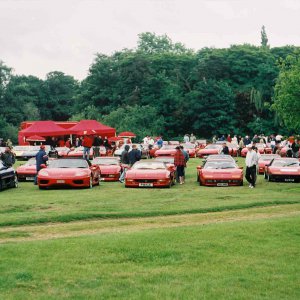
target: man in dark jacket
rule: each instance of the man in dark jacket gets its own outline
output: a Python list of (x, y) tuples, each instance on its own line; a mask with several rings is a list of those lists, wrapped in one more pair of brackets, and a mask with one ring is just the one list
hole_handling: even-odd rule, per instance
[[(101, 144), (100, 138), (99, 136), (95, 136), (93, 143), (93, 157), (96, 158), (94, 157), (99, 157), (100, 155), (100, 150), (99, 152)], [(103, 141), (102, 142), (103, 144)]]
[(227, 143), (223, 143), (222, 148), (223, 146), (221, 153), (225, 155), (229, 155), (229, 149), (227, 145), (225, 144)]
[(4, 153), (1, 153), (1, 157), (0, 157), (3, 163), (6, 167), (12, 167), (12, 166), (15, 162), (15, 157), (10, 148), (8, 147), (7, 146)]
[[(37, 173), (42, 169), (41, 165), (45, 164), (48, 159), (48, 157), (45, 151), (45, 146), (41, 144), (40, 149), (36, 155), (36, 167)], [(37, 174), (36, 174), (34, 182), (35, 185), (37, 185)]]
[(129, 159), (130, 165), (133, 165), (135, 162), (140, 160), (141, 158), (141, 152), (137, 149), (136, 145), (132, 145), (132, 149), (129, 153)]
[(122, 184), (124, 181), (124, 180), (127, 168), (128, 168), (130, 163), (129, 159), (129, 155), (128, 150), (130, 149), (129, 145), (125, 145), (124, 149), (121, 155), (121, 162), (123, 170), (121, 175), (120, 176), (119, 180)]

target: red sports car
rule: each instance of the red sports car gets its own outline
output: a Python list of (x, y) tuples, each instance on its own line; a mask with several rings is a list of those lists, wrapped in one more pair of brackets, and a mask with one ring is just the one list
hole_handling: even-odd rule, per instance
[[(34, 181), (34, 179), (37, 173), (36, 170), (36, 159), (34, 158), (30, 158), (24, 165), (20, 165), (16, 170), (16, 174), (19, 181)], [(55, 158), (49, 158), (48, 162), (54, 159)]]
[(226, 144), (229, 149), (229, 154), (232, 156), (237, 157), (238, 152), (239, 148), (239, 146), (237, 144), (228, 142), (226, 141), (217, 141), (216, 144), (223, 145), (223, 143), (227, 143)]
[(204, 162), (214, 160), (227, 160), (235, 163), (236, 162), (234, 158), (230, 155), (218, 154), (212, 154), (214, 155), (210, 155), (207, 157), (206, 158)]
[(212, 154), (220, 154), (222, 150), (222, 145), (218, 144), (208, 144), (204, 149), (200, 149), (197, 153), (197, 155), (200, 159), (201, 158), (208, 156)]
[(265, 168), (265, 178), (269, 181), (276, 181), (295, 182), (299, 182), (300, 178), (300, 164), (298, 159), (296, 158), (283, 158), (279, 157), (281, 158), (274, 158)]
[[(258, 148), (258, 152), (261, 154), (265, 154), (265, 151), (266, 145), (262, 143), (257, 143), (254, 145)], [(248, 150), (248, 148), (246, 147), (242, 149), (241, 154), (242, 157), (246, 157)]]
[(205, 140), (196, 140), (196, 144), (197, 144), (199, 149), (202, 149), (206, 147), (207, 145), (207, 141)]
[(55, 149), (57, 152), (57, 156), (60, 157), (67, 157), (69, 152), (71, 151), (71, 149), (67, 147), (56, 147)]
[(155, 157), (162, 156), (174, 156), (176, 152), (176, 149), (175, 148), (179, 145), (163, 145), (161, 149), (157, 150), (155, 153)]
[(122, 169), (119, 157), (96, 157), (92, 162), (92, 164), (97, 165), (100, 167), (101, 176), (101, 180), (106, 181), (117, 181), (119, 180)]
[(36, 169), (36, 159), (34, 158), (30, 158), (24, 165), (20, 165), (16, 170), (17, 177), (19, 181), (33, 181), (35, 177), (37, 172)]
[(64, 186), (77, 187), (89, 187), (91, 188), (95, 185), (99, 185), (100, 179), (100, 169), (98, 165), (93, 165), (88, 161), (84, 159), (76, 158), (62, 158), (50, 161), (48, 167), (43, 169), (38, 172), (38, 185), (40, 189), (51, 187), (60, 187)]
[(188, 152), (190, 158), (194, 158), (197, 157), (197, 150), (195, 146), (195, 144), (189, 143), (185, 143), (181, 145), (183, 146), (185, 151)]
[(125, 187), (171, 187), (175, 182), (176, 178), (174, 168), (170, 166), (168, 167), (165, 163), (157, 161), (138, 161), (126, 172), (125, 179)]
[(243, 185), (243, 173), (242, 168), (239, 168), (235, 162), (227, 160), (223, 160), (217, 159), (219, 160), (210, 160), (206, 162), (203, 166), (197, 166), (197, 179), (200, 185), (211, 186), (239, 186)]
[[(83, 157), (83, 153), (84, 147), (80, 146), (82, 147), (78, 147), (73, 149), (72, 148), (70, 152), (68, 152), (68, 157)], [(94, 157), (93, 156), (93, 148), (91, 148), (90, 151), (90, 158)]]
[(258, 174), (264, 174), (265, 170), (265, 166), (271, 162), (273, 158), (279, 158), (280, 156), (276, 154), (262, 154), (259, 159), (258, 162), (259, 166), (258, 170)]

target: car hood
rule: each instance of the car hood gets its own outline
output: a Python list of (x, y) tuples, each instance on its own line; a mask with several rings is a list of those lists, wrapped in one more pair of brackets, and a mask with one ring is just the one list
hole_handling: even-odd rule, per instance
[(27, 172), (30, 171), (34, 171), (36, 170), (36, 166), (34, 165), (30, 165), (32, 166), (19, 166), (16, 170), (16, 172), (25, 172), (23, 171)]
[(300, 174), (300, 167), (295, 167), (288, 166), (284, 167), (269, 167), (269, 171), (272, 173), (285, 174)]
[(117, 173), (119, 173), (121, 169), (121, 167), (117, 165), (99, 165), (100, 169), (102, 174)]
[(145, 170), (131, 170), (127, 171), (126, 176), (126, 178), (145, 179), (151, 178), (152, 179), (159, 179), (166, 178), (170, 176), (170, 172), (167, 170), (147, 170), (143, 169)]
[[(74, 176), (79, 172), (85, 173), (88, 177), (91, 173), (90, 169), (76, 168), (46, 168), (42, 170), (44, 170), (47, 172), (48, 176), (52, 176), (56, 178), (61, 178), (70, 176)], [(84, 176), (83, 174), (82, 176)]]

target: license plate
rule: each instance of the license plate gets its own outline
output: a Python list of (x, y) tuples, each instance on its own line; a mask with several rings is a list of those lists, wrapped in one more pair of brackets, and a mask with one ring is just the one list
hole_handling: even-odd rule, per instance
[(222, 186), (220, 187), (228, 186), (228, 183), (217, 183), (217, 186)]
[(153, 187), (153, 183), (139, 183), (139, 186), (142, 187)]
[(34, 177), (26, 177), (25, 179), (29, 181), (34, 180)]
[(294, 182), (296, 180), (294, 179), (285, 179), (286, 182)]
[(57, 183), (65, 183), (65, 180), (57, 180)]

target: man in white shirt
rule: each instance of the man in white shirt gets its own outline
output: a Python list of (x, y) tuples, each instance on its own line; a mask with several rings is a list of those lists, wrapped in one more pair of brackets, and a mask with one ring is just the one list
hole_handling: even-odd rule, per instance
[(248, 150), (245, 161), (246, 165), (246, 172), (245, 177), (248, 182), (249, 182), (249, 186), (250, 188), (254, 188), (255, 187), (256, 175), (256, 166), (258, 159), (256, 151), (253, 150), (251, 144), (248, 144), (247, 147)]

